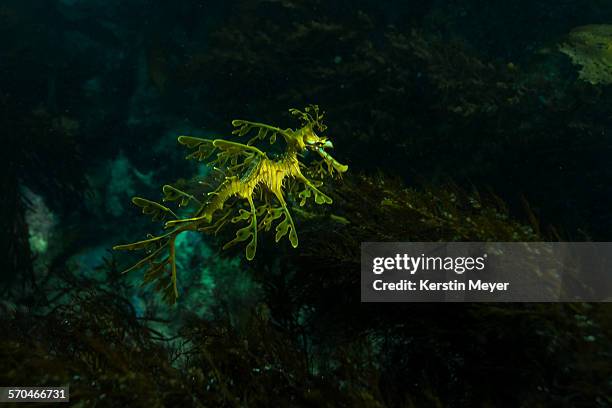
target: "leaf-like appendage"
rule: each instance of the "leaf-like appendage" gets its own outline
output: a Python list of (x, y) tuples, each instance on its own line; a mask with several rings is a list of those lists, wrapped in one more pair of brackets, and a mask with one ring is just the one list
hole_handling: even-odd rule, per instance
[(237, 222), (243, 220), (250, 220), (249, 225), (238, 230), (234, 239), (224, 245), (223, 249), (226, 249), (240, 242), (247, 241), (250, 237), (250, 240), (246, 247), (246, 256), (247, 260), (252, 260), (255, 256), (257, 241), (257, 227), (256, 210), (251, 199), (248, 200), (251, 204), (252, 211), (240, 210), (239, 215), (233, 218), (231, 222)]
[(247, 260), (253, 260), (255, 256), (256, 252), (256, 241), (257, 240), (253, 239), (247, 245), (245, 249), (245, 255)]
[(265, 128), (260, 128), (257, 134), (256, 139), (257, 140), (261, 140), (265, 139), (269, 131), (269, 129)]
[(133, 204), (137, 206), (142, 208), (142, 212), (143, 214), (151, 216), (153, 221), (163, 221), (169, 216), (176, 218), (178, 218), (176, 214), (170, 209), (156, 202), (139, 197), (134, 197), (132, 200)]
[(283, 213), (284, 213), (284, 209), (282, 208), (276, 208), (272, 209), (272, 208), (265, 209), (266, 213), (265, 217), (263, 219), (260, 223), (258, 227), (259, 230), (263, 229), (265, 231), (270, 231), (272, 224), (276, 219), (280, 218)]
[(276, 229), (275, 242), (279, 242), (282, 237), (287, 234), (288, 231), (290, 226), (287, 217), (285, 217), (282, 222), (277, 225)]
[(290, 214), (286, 209), (284, 212), (285, 217), (282, 222), (277, 225), (275, 239), (278, 243), (282, 237), (289, 233), (289, 239), (292, 245), (295, 249), (298, 245), (298, 239), (294, 224)]
[(224, 250), (231, 247), (240, 242), (245, 241), (250, 238), (250, 241), (246, 248), (246, 256), (247, 260), (251, 260), (254, 258), (256, 249), (256, 237), (254, 234), (252, 224), (248, 226), (241, 229), (236, 232), (236, 237), (231, 241), (225, 244), (223, 247)]
[(188, 205), (191, 200), (194, 200), (197, 204), (200, 201), (191, 195), (184, 192), (170, 185), (164, 185), (162, 189), (164, 195), (163, 202), (171, 201), (175, 201), (180, 200), (179, 207), (184, 207)]
[(246, 145), (251, 145), (260, 140), (265, 140), (269, 136), (269, 143), (274, 144), (276, 140), (279, 133), (283, 134), (285, 132), (279, 128), (260, 123), (247, 121), (243, 120), (232, 120), (232, 125), (237, 128), (233, 130), (232, 133), (241, 136), (248, 134), (251, 130), (258, 129), (257, 134), (248, 141)]
[(300, 119), (304, 125), (309, 125), (313, 127), (322, 132), (322, 131), (326, 130), (327, 126), (323, 124), (324, 113), (320, 111), (318, 105), (313, 105), (311, 104), (306, 107), (304, 111), (301, 111), (295, 108), (289, 109), (289, 112)]
[[(131, 271), (139, 268), (143, 266), (147, 263), (152, 263), (154, 259), (158, 256), (165, 247), (165, 245), (159, 247), (154, 251), (152, 251), (149, 255), (142, 259), (131, 267), (123, 271), (122, 273), (125, 274)], [(142, 241), (139, 243), (125, 245), (121, 245), (113, 247), (114, 250), (131, 249), (129, 250), (142, 249), (146, 248), (149, 244), (140, 248), (135, 247), (136, 244), (147, 242), (148, 241)]]
[(189, 160), (194, 159), (200, 161), (204, 161), (212, 155), (215, 150), (215, 148), (213, 144), (213, 140), (209, 139), (205, 139), (188, 136), (179, 136), (178, 141), (182, 144), (186, 146), (191, 149), (197, 148), (197, 150), (185, 157)]
[(176, 303), (177, 297), (175, 290), (175, 282), (170, 274), (163, 274), (156, 280), (155, 290), (161, 293), (162, 298), (168, 305), (172, 305)]
[(250, 122), (242, 120), (233, 120), (232, 123), (233, 126), (237, 128), (232, 131), (232, 134), (236, 134), (239, 136), (243, 136), (249, 132), (253, 127), (253, 124)]
[(189, 136), (184, 136), (184, 135), (178, 137), (178, 142), (183, 145), (184, 145), (189, 148), (195, 148), (203, 144), (209, 144), (213, 141), (211, 139), (207, 139)]
[[(135, 264), (122, 273), (127, 273), (133, 270), (145, 267), (144, 283), (156, 281), (156, 289), (161, 292), (164, 299), (167, 303), (171, 304), (175, 303), (178, 296), (176, 277), (175, 248), (175, 238), (185, 229), (176, 229), (161, 236), (151, 236), (146, 240), (130, 244), (114, 246), (113, 249), (118, 250), (146, 250), (148, 254)], [(168, 256), (160, 260), (164, 251), (168, 251)], [(167, 267), (169, 265), (169, 272)]]
[(235, 217), (234, 216), (231, 220), (232, 223), (236, 223), (242, 221), (249, 220), (252, 215), (251, 212), (241, 209), (239, 210), (239, 215)]
[(226, 249), (231, 247), (238, 243), (246, 240), (253, 235), (252, 232), (251, 226), (250, 225), (240, 229), (236, 232), (236, 236), (235, 238), (224, 245), (223, 249)]
[(164, 272), (166, 272), (166, 268), (169, 263), (169, 259), (166, 259), (160, 262), (151, 262), (150, 268), (145, 271), (143, 279), (141, 286), (143, 286), (156, 280), (161, 278)]
[(298, 194), (298, 197), (301, 199), (299, 205), (302, 206), (306, 203), (307, 199), (311, 197), (314, 191), (314, 198), (316, 204), (330, 204), (334, 201), (331, 198), (312, 186), (307, 185), (305, 189)]
[(331, 198), (318, 190), (313, 190), (315, 195), (315, 202), (318, 204), (330, 204), (334, 201)]
[(251, 146), (240, 143), (233, 142), (222, 139), (215, 139), (213, 142), (213, 146), (221, 150), (230, 154), (237, 155), (245, 155), (250, 156), (254, 153), (261, 156), (265, 156), (265, 154), (260, 150), (253, 146)]
[(298, 195), (300, 199), (301, 199), (299, 204), (300, 206), (304, 206), (307, 200), (307, 198), (311, 197), (312, 194), (310, 189), (306, 188), (305, 190), (301, 191)]
[(197, 229), (199, 231), (206, 232), (210, 232), (214, 234), (217, 234), (223, 227), (228, 221), (229, 214), (230, 215), (233, 211), (234, 210), (230, 207), (225, 213), (225, 214), (217, 219), (213, 224), (204, 226)]

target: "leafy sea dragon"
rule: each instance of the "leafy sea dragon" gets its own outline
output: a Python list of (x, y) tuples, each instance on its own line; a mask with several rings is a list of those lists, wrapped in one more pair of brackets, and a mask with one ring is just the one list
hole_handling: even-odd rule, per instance
[[(339, 176), (349, 168), (335, 160), (325, 149), (333, 148), (333, 142), (315, 132), (322, 133), (327, 128), (322, 122), (323, 114), (316, 105), (309, 105), (304, 111), (289, 109), (292, 114), (300, 119), (302, 127), (296, 130), (279, 128), (261, 123), (239, 120), (231, 121), (235, 128), (232, 133), (242, 137), (250, 133), (253, 137), (245, 144), (221, 139), (206, 139), (187, 136), (178, 136), (178, 142), (194, 151), (185, 158), (208, 162), (217, 170), (224, 171), (224, 179), (215, 191), (209, 192), (206, 200), (202, 201), (190, 194), (170, 185), (163, 186), (164, 202), (177, 202), (179, 207), (186, 207), (193, 204), (197, 205), (197, 210), (187, 218), (181, 218), (171, 209), (159, 203), (135, 196), (131, 201), (154, 220), (165, 221), (164, 227), (169, 232), (156, 236), (149, 235), (147, 239), (133, 243), (115, 246), (114, 250), (145, 250), (146, 256), (123, 273), (146, 266), (144, 283), (157, 281), (157, 288), (168, 303), (174, 303), (178, 296), (176, 273), (175, 241), (180, 234), (187, 231), (199, 231), (217, 233), (229, 220), (233, 223), (246, 222), (246, 226), (238, 230), (234, 239), (224, 245), (223, 249), (247, 240), (246, 259), (252, 260), (256, 253), (258, 231), (269, 231), (276, 220), (282, 218), (276, 227), (276, 242), (286, 235), (294, 248), (298, 246), (298, 238), (284, 193), (292, 197), (298, 185), (303, 185), (303, 190), (296, 195), (302, 207), (311, 196), (317, 204), (332, 204), (332, 199), (317, 188), (323, 183), (307, 178), (303, 173), (321, 176), (326, 174)], [(253, 145), (257, 142), (268, 139), (270, 144), (274, 143), (279, 135), (283, 138), (286, 145), (284, 153), (273, 159)], [(322, 158), (308, 169), (299, 159), (307, 149), (316, 153)], [(246, 200), (247, 209), (238, 209), (236, 215), (236, 201)]]

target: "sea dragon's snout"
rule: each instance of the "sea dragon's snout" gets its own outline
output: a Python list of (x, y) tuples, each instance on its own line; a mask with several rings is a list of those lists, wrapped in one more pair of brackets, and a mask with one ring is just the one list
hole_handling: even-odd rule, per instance
[[(317, 152), (324, 160), (328, 165), (330, 165), (340, 173), (345, 173), (348, 169), (348, 165), (344, 165), (340, 163), (328, 153), (324, 149), (323, 147), (318, 147)], [(325, 142), (324, 147), (333, 148), (333, 143), (329, 140)]]

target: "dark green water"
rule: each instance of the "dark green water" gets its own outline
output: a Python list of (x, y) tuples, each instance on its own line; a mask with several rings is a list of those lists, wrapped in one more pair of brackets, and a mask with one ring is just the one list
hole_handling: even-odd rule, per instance
[[(0, 385), (70, 385), (73, 403), (88, 406), (233, 406), (494, 407), (513, 406), (606, 407), (612, 405), (612, 312), (606, 304), (361, 304), (359, 297), (359, 243), (365, 241), (610, 241), (612, 237), (612, 35), (610, 1), (296, 1), (4, 0), (0, 2), (0, 130), (2, 137), (0, 298)], [(176, 238), (177, 303), (169, 306), (160, 298), (171, 276), (168, 268), (149, 285), (141, 286), (144, 270), (120, 273), (139, 259), (135, 254), (110, 250), (114, 245), (137, 241), (164, 230), (129, 202), (134, 195), (161, 202), (163, 185), (172, 184), (203, 200), (226, 176), (246, 174), (212, 170), (203, 162), (184, 160), (189, 151), (177, 142), (178, 135), (238, 141), (231, 120), (244, 119), (297, 130), (301, 124), (288, 110), (317, 103), (325, 113), (325, 134), (333, 143), (332, 157), (349, 168), (341, 180), (327, 179), (320, 188), (334, 203), (299, 207), (300, 196), (286, 186), (285, 194), (300, 244), (294, 249), (286, 236), (276, 243), (274, 230), (259, 232), (256, 259), (245, 260), (245, 241), (230, 249), (222, 249), (240, 227), (230, 222), (214, 234), (189, 232)], [(281, 137), (274, 145), (262, 144), (270, 158), (278, 159), (285, 150)], [(309, 166), (318, 158), (311, 150), (298, 159)], [(194, 216), (189, 208), (177, 212), (180, 217)], [(248, 204), (237, 203), (232, 208), (249, 210)]]

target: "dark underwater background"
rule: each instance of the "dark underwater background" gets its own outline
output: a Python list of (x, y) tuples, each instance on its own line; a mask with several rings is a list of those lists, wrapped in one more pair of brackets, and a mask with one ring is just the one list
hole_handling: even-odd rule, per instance
[[(74, 406), (359, 407), (608, 407), (612, 405), (612, 309), (606, 304), (361, 304), (359, 294), (359, 244), (366, 241), (611, 241), (612, 237), (612, 91), (611, 84), (581, 75), (581, 66), (558, 48), (577, 26), (612, 24), (612, 2), (603, 0), (427, 1), (322, 0), (166, 1), (127, 0), (0, 0), (0, 132), (1, 136), (0, 385), (68, 385)], [(299, 126), (287, 110), (317, 103), (324, 111), (335, 159), (350, 166), (342, 180), (329, 180), (320, 188), (335, 200), (328, 206), (309, 205), (294, 213), (300, 244), (295, 250), (284, 240), (274, 243), (274, 232), (260, 234), (257, 258), (246, 262), (243, 247), (220, 249), (234, 234), (233, 226), (215, 235), (188, 233), (177, 242), (179, 300), (174, 306), (165, 305), (153, 285), (142, 285), (143, 271), (120, 274), (138, 258), (111, 249), (113, 245), (139, 240), (160, 230), (129, 201), (135, 195), (159, 200), (163, 184), (197, 185), (215, 177), (205, 165), (184, 160), (187, 151), (175, 141), (178, 135), (233, 139), (231, 121), (237, 117), (292, 128)], [(606, 49), (612, 46), (605, 38), (596, 44), (605, 56), (595, 66), (608, 73)]]

